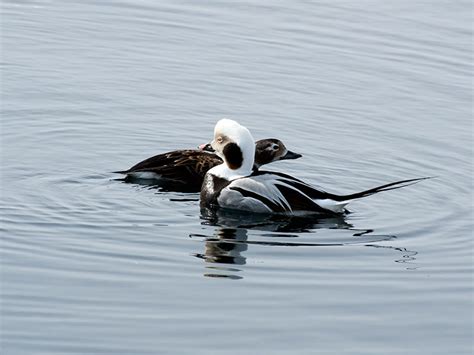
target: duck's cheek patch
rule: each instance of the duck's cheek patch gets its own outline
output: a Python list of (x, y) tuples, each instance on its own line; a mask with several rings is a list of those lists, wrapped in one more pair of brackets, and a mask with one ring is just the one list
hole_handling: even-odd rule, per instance
[(229, 143), (224, 147), (223, 152), (226, 161), (229, 168), (234, 170), (238, 169), (242, 166), (243, 160), (243, 156), (242, 152), (240, 148), (237, 144), (233, 143)]

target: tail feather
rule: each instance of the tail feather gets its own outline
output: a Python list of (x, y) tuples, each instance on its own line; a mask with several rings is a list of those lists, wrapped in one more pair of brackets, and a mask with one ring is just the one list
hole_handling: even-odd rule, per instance
[(417, 183), (423, 180), (430, 179), (434, 177), (425, 177), (423, 178), (418, 178), (398, 181), (383, 185), (370, 189), (364, 191), (351, 194), (347, 195), (338, 195), (336, 201), (346, 201), (364, 197), (372, 195), (380, 192), (393, 190), (409, 186)]
[(125, 170), (123, 171), (113, 171), (112, 173), (122, 174), (126, 174), (130, 171), (129, 170)]

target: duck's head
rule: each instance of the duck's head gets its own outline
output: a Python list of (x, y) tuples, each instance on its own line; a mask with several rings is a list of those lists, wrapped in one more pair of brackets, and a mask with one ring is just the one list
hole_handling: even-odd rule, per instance
[(303, 156), (302, 155), (288, 150), (281, 140), (276, 139), (273, 138), (269, 139), (263, 139), (256, 142), (255, 162), (254, 163), (256, 168), (258, 168), (265, 164), (280, 160), (293, 159), (297, 159)]
[(235, 121), (228, 119), (222, 119), (216, 123), (214, 131), (214, 139), (210, 144), (218, 156), (222, 158), (228, 169), (229, 169), (234, 173), (231, 175), (249, 175), (252, 171), (255, 153), (255, 145), (254, 140), (249, 130)]
[[(268, 138), (266, 139), (262, 139), (255, 142), (254, 169), (259, 169), (263, 165), (271, 163), (277, 161), (281, 160), (294, 159), (299, 159), (302, 155), (291, 151), (287, 149), (283, 142), (277, 139), (273, 138)], [(206, 144), (202, 144), (198, 146), (200, 150), (212, 153), (216, 153), (210, 142)]]

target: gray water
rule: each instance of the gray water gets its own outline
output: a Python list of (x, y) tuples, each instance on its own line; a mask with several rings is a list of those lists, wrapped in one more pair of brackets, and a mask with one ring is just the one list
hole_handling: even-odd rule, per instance
[[(472, 77), (472, 4), (468, 1), (323, 1), (251, 2), (119, 0), (115, 1), (4, 0), (2, 5), (1, 282), (1, 354), (470, 354), (473, 348)], [(211, 139), (214, 123), (222, 117), (233, 118), (250, 129), (255, 138), (278, 137), (292, 150), (305, 156), (299, 160), (275, 163), (269, 169), (285, 172), (336, 193), (349, 193), (405, 178), (437, 176), (416, 185), (353, 202), (348, 217), (311, 223), (247, 222), (236, 215), (209, 220), (200, 215), (198, 195), (168, 192), (149, 186), (122, 183), (112, 171), (124, 169), (149, 156), (176, 149), (192, 148)]]

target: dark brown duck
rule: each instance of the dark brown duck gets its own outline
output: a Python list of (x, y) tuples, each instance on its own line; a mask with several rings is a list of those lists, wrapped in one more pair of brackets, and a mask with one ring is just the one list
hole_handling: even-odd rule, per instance
[[(117, 171), (116, 173), (127, 174), (126, 180), (130, 181), (139, 180), (156, 180), (172, 187), (171, 189), (183, 190), (183, 186), (187, 192), (199, 192), (206, 173), (212, 168), (223, 163), (222, 159), (209, 149), (209, 146), (203, 146), (203, 149), (197, 150), (178, 150), (157, 155), (144, 160), (124, 171)], [(263, 165), (271, 163), (279, 160), (294, 159), (299, 159), (302, 155), (289, 151), (283, 143), (277, 139), (265, 139), (256, 141), (254, 168), (256, 170)]]

